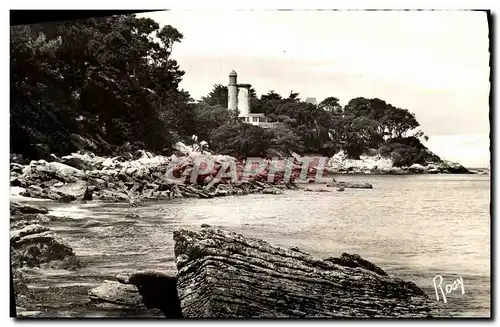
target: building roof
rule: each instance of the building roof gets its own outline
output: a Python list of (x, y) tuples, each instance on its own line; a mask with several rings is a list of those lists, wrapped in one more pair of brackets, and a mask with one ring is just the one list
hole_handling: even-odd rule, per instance
[(251, 84), (242, 83), (244, 84), (239, 83), (238, 86), (239, 87), (250, 88), (251, 86)]
[(230, 76), (237, 76), (237, 74), (235, 70), (232, 70), (229, 75)]

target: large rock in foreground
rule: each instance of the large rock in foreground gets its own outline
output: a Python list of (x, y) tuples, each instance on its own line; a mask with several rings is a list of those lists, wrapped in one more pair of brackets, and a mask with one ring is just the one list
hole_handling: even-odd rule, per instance
[(187, 318), (277, 318), (350, 317), (413, 317), (422, 318), (430, 316), (433, 303), (425, 293), (413, 283), (390, 277), (380, 268), (356, 255), (343, 254), (340, 258), (316, 259), (302, 252), (274, 246), (264, 241), (245, 237), (239, 234), (211, 229), (203, 229), (200, 233), (182, 229), (174, 232), (176, 263), (178, 270), (177, 289), (183, 316)]

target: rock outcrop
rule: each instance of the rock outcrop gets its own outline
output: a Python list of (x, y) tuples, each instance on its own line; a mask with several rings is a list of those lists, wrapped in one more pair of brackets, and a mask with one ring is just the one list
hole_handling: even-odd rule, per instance
[[(244, 237), (240, 234), (214, 229), (206, 226), (199, 231), (181, 229), (174, 231), (175, 253), (177, 272), (141, 271), (135, 273), (118, 275), (115, 281), (107, 281), (102, 285), (90, 291), (89, 295), (92, 300), (120, 305), (160, 309), (167, 318), (402, 318), (427, 318), (440, 313), (441, 308), (413, 283), (390, 276), (379, 267), (355, 254), (343, 254), (338, 258), (332, 257), (322, 260), (313, 257), (295, 247), (287, 248), (272, 245), (262, 240)], [(142, 295), (142, 304), (137, 304), (137, 294)], [(136, 291), (128, 285), (136, 285)]]
[(183, 230), (174, 231), (176, 264), (178, 269), (177, 291), (183, 315), (187, 318), (278, 318), (349, 317), (430, 317), (432, 302), (424, 292), (413, 283), (390, 277), (377, 266), (357, 256), (345, 254), (338, 258), (331, 258), (320, 260), (303, 253), (275, 246), (261, 240), (244, 237), (240, 234), (205, 228), (198, 232)]
[(23, 204), (15, 203), (11, 203), (10, 232), (10, 243), (11, 263), (13, 268), (18, 268), (26, 266), (31, 267), (46, 267), (68, 269), (76, 269), (80, 267), (80, 263), (71, 247), (62, 240), (46, 226), (50, 222), (50, 218), (45, 215), (48, 211), (46, 208)]
[(350, 182), (340, 181), (333, 180), (332, 182), (327, 184), (326, 186), (329, 187), (337, 187), (340, 189), (350, 188), (363, 189), (372, 189), (373, 185), (369, 183), (354, 183)]
[(395, 166), (392, 159), (383, 156), (374, 151), (374, 153), (360, 155), (360, 159), (349, 159), (347, 155), (344, 151), (340, 151), (331, 158), (328, 163), (328, 170), (333, 174), (389, 174), (396, 175), (419, 174), (464, 174), (473, 173), (458, 163), (442, 160), (438, 162), (426, 162), (425, 165), (418, 164), (414, 164), (408, 167), (404, 166), (400, 167)]
[(315, 188), (305, 187), (303, 190), (306, 192), (314, 192), (323, 193), (327, 193), (331, 192), (331, 190), (324, 188)]

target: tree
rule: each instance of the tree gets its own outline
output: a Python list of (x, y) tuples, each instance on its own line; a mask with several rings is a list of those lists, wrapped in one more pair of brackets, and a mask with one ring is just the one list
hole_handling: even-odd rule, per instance
[(395, 166), (410, 166), (415, 163), (424, 165), (428, 162), (440, 161), (441, 159), (426, 148), (417, 137), (412, 136), (410, 137), (400, 137), (388, 139), (379, 149), (381, 155), (392, 158), (393, 162)]
[(228, 87), (220, 84), (215, 84), (217, 85), (214, 85), (212, 90), (206, 97), (202, 97), (202, 102), (211, 106), (221, 106), (227, 108), (228, 104)]
[[(176, 29), (170, 25), (165, 25), (162, 29), (158, 31), (156, 35), (160, 40), (162, 42), (164, 50), (168, 53), (168, 56), (172, 53), (174, 44), (181, 41), (183, 37), (183, 34), (181, 33)], [(166, 57), (167, 61), (170, 58)]]
[[(37, 157), (36, 144), (45, 144), (50, 143), (53, 151), (71, 149), (68, 141), (71, 130), (77, 127), (72, 119), (73, 113), (71, 109), (72, 101), (68, 91), (68, 86), (58, 72), (59, 65), (56, 59), (57, 54), (62, 44), (61, 38), (49, 40), (43, 33), (35, 31), (28, 26), (16, 26), (11, 28), (11, 83), (10, 87), (11, 97), (11, 113), (10, 117), (11, 135), (11, 151), (21, 153), (29, 157)], [(52, 88), (52, 92), (48, 92)]]
[(273, 136), (271, 143), (271, 147), (279, 151), (286, 153), (290, 153), (291, 151), (299, 153), (303, 153), (304, 149), (304, 145), (301, 138), (290, 129), (289, 127), (285, 126), (279, 125), (272, 130)]
[(196, 105), (195, 114), (196, 120), (195, 127), (196, 125), (196, 130), (195, 134), (199, 136), (201, 140), (209, 140), (210, 138), (211, 132), (215, 130), (225, 124), (229, 123), (231, 120), (230, 111), (226, 108), (222, 106), (218, 105), (213, 106), (202, 102), (197, 104)]
[[(23, 140), (22, 145), (13, 144), (12, 151), (20, 152), (30, 157), (36, 157), (35, 144), (42, 143), (48, 145), (55, 154), (63, 154), (76, 149), (70, 141), (70, 134), (78, 134), (98, 145), (96, 152), (106, 153), (125, 142), (142, 142), (151, 150), (158, 150), (171, 145), (173, 134), (183, 137), (192, 132), (194, 125), (194, 106), (189, 95), (178, 88), (184, 73), (170, 56), (174, 44), (181, 41), (183, 35), (170, 25), (160, 29), (158, 24), (151, 19), (137, 18), (132, 14), (106, 17), (46, 23), (36, 25), (11, 27), (11, 131), (12, 139)], [(151, 38), (155, 31), (158, 40)]]
[(406, 109), (397, 108), (392, 106), (388, 106), (384, 117), (382, 120), (387, 132), (390, 137), (404, 137), (408, 131), (417, 128), (419, 125), (413, 113), (411, 113)]
[(249, 96), (250, 100), (258, 99), (256, 92), (257, 91), (253, 88), (250, 88), (249, 91)]
[(346, 114), (350, 114), (355, 116), (356, 117), (364, 116), (366, 117), (370, 117), (371, 111), (371, 105), (370, 100), (362, 97), (358, 97), (358, 98), (351, 99), (344, 107), (344, 111)]
[(228, 123), (212, 131), (210, 139), (210, 147), (220, 153), (240, 158), (247, 157), (264, 157), (268, 150), (273, 136), (271, 131), (249, 124), (242, 123), (238, 124)]
[(271, 90), (266, 94), (261, 96), (261, 100), (266, 101), (280, 100), (282, 99), (281, 95), (280, 95), (273, 90)]
[(318, 106), (320, 109), (328, 111), (332, 113), (339, 114), (343, 113), (342, 112), (342, 107), (339, 103), (339, 99), (335, 97), (328, 97), (322, 101)]
[(290, 94), (288, 98), (289, 101), (297, 102), (301, 102), (300, 101), (299, 97), (298, 99), (299, 93), (295, 93), (292, 91), (290, 91)]

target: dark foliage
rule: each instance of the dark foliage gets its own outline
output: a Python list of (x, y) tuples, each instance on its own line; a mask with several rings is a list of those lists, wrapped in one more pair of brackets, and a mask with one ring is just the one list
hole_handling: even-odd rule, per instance
[(395, 166), (401, 167), (404, 166), (410, 166), (415, 163), (424, 165), (428, 162), (434, 162), (442, 160), (430, 151), (422, 144), (418, 138), (414, 137), (407, 137), (405, 138), (398, 138), (390, 139), (382, 145), (379, 149), (381, 155), (392, 158)]
[(171, 26), (160, 27), (154, 20), (127, 15), (47, 23), (29, 26), (11, 26), (11, 119), (11, 151), (29, 157), (37, 157), (41, 155), (39, 148), (58, 154), (63, 154), (83, 148), (106, 154), (126, 142), (142, 142), (150, 150), (160, 150), (171, 146), (176, 137), (181, 138), (194, 133), (194, 106), (188, 94), (178, 89), (178, 85), (184, 73), (170, 56), (174, 44), (181, 41), (183, 35)]
[(301, 101), (298, 93), (292, 91), (285, 97), (273, 91), (258, 97), (254, 89), (250, 90), (251, 111), (255, 113), (262, 113), (279, 125), (272, 129), (264, 129), (237, 121), (238, 112), (227, 111), (228, 89), (223, 85), (214, 85), (213, 90), (198, 103), (194, 103), (189, 94), (178, 87), (184, 74), (171, 54), (174, 47), (184, 36), (170, 24), (161, 28), (154, 20), (129, 15), (116, 16), (10, 27), (11, 65), (11, 106), (10, 110), (11, 138), (11, 152), (21, 154), (27, 159), (45, 157), (51, 153), (64, 154), (78, 150), (90, 150), (98, 154), (113, 154), (125, 149), (145, 148), (153, 152), (170, 151), (175, 142), (189, 139), (194, 134), (210, 143), (211, 149), (235, 156), (263, 156), (271, 149), (287, 153), (293, 152), (330, 156), (343, 148), (351, 158), (357, 158), (368, 149), (379, 148), (384, 155), (393, 157), (397, 165), (409, 165), (436, 159), (418, 139), (427, 137), (421, 131), (413, 132), (419, 125), (414, 115), (407, 110), (393, 106), (380, 99), (354, 98), (343, 108), (336, 97), (329, 97), (317, 105)]

